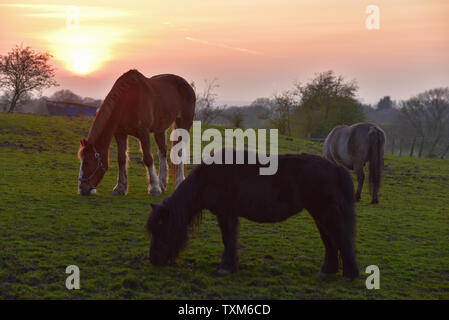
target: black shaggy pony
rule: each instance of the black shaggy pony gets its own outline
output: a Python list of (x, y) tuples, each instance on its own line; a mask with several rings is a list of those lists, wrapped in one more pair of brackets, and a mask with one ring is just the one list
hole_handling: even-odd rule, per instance
[[(243, 217), (255, 222), (268, 223), (280, 222), (306, 209), (312, 216), (319, 230), (325, 249), (324, 263), (321, 269), (322, 274), (337, 273), (339, 268), (338, 254), (340, 253), (343, 266), (343, 278), (353, 279), (359, 276), (359, 268), (356, 260), (355, 243), (356, 228), (354, 206), (354, 195), (352, 178), (346, 169), (321, 157), (307, 154), (278, 155), (278, 171), (273, 175), (259, 175), (260, 164), (199, 164), (173, 193), (160, 204), (152, 204), (152, 210), (146, 225), (148, 233), (152, 235), (149, 258), (153, 265), (165, 265), (174, 261), (187, 242), (188, 238), (189, 228), (199, 223), (202, 209), (210, 210), (217, 218), (222, 234), (224, 249), (219, 270), (220, 274), (238, 271), (238, 231), (239, 217)], [(245, 152), (246, 160), (249, 155)]]

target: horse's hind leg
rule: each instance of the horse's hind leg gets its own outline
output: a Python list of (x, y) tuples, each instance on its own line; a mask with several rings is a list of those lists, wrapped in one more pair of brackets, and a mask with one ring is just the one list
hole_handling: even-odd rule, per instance
[(378, 198), (378, 196), (379, 186), (374, 186), (372, 192), (372, 199), (371, 204), (377, 204), (379, 203)]
[(236, 272), (238, 269), (238, 255), (237, 251), (238, 247), (238, 243), (237, 239), (238, 235), (238, 217), (233, 216), (217, 215), (218, 222), (221, 230), (222, 235), (222, 239), (224, 246), (224, 251), (220, 262), (220, 266), (218, 272), (219, 275), (223, 275), (232, 272)]
[(114, 188), (112, 194), (115, 195), (126, 195), (128, 190), (127, 171), (128, 171), (127, 164), (127, 135), (117, 134), (115, 137), (117, 144), (117, 148), (118, 164), (119, 168), (118, 173), (117, 184)]
[[(371, 200), (371, 204), (377, 204), (379, 203), (378, 198), (378, 194), (380, 186), (380, 183), (375, 183), (370, 181)], [(370, 177), (369, 181), (370, 180), (372, 179), (372, 175), (377, 174), (374, 172), (372, 172), (372, 169), (370, 164), (370, 171), (369, 173)]]
[(344, 279), (351, 280), (359, 276), (359, 268), (356, 260), (355, 245), (355, 217), (349, 212), (344, 212), (337, 206), (332, 206), (323, 211), (318, 221), (331, 242), (340, 252), (343, 266), (343, 275)]
[(357, 183), (358, 181), (357, 190), (355, 194), (355, 199), (356, 201), (360, 201), (361, 199), (361, 195), (365, 177), (364, 171), (364, 167), (363, 163), (361, 164), (354, 165), (354, 171), (357, 177)]
[(324, 262), (319, 273), (324, 276), (328, 274), (334, 274), (338, 272), (339, 268), (338, 253), (338, 249), (332, 241), (330, 237), (326, 234), (327, 230), (316, 221), (315, 222), (320, 233), (321, 238), (323, 243), (325, 247), (325, 255)]
[(147, 169), (147, 171), (149, 182), (148, 192), (150, 196), (159, 196), (162, 192), (160, 186), (159, 179), (155, 169), (153, 158), (151, 154), (150, 145), (150, 139), (149, 132), (144, 132), (139, 138), (143, 155), (143, 161)]
[(160, 186), (163, 192), (165, 190), (168, 184), (168, 174), (167, 151), (167, 146), (165, 132), (159, 132), (161, 133), (156, 133), (154, 134), (156, 142), (158, 146), (159, 166), (159, 178)]

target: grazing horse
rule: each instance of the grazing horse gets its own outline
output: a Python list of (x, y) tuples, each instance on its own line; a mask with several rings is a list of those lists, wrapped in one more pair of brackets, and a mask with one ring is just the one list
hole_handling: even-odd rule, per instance
[[(278, 171), (273, 175), (259, 175), (259, 168), (267, 165), (253, 164), (201, 164), (195, 167), (190, 174), (169, 197), (165, 198), (161, 204), (152, 204), (152, 210), (147, 221), (146, 228), (151, 237), (149, 256), (150, 262), (155, 265), (166, 265), (173, 262), (187, 243), (189, 230), (199, 223), (202, 209), (210, 210), (217, 218), (221, 231), (224, 250), (218, 271), (219, 275), (238, 271), (238, 234), (239, 216), (255, 222), (266, 223), (281, 222), (305, 209), (311, 214), (320, 233), (325, 249), (324, 263), (321, 269), (321, 274), (330, 274), (338, 272), (339, 266), (338, 252), (340, 253), (343, 267), (343, 275), (345, 279), (353, 279), (359, 276), (359, 269), (356, 259), (355, 245), (356, 225), (354, 207), (354, 194), (352, 178), (346, 169), (321, 157), (307, 154), (278, 155)], [(244, 155), (248, 160), (248, 151)]]
[(345, 166), (346, 168), (354, 170), (357, 176), (358, 185), (356, 195), (356, 201), (361, 201), (361, 193), (365, 177), (364, 170), (365, 163), (369, 162), (369, 185), (373, 204), (378, 203), (378, 195), (383, 173), (384, 151), (386, 139), (384, 131), (375, 124), (365, 123), (358, 123), (351, 126), (341, 125), (334, 128), (329, 134), (325, 140), (323, 147), (323, 153), (325, 158)]
[[(128, 134), (140, 139), (140, 145), (143, 156), (143, 162), (146, 166), (149, 183), (148, 191), (151, 196), (159, 196), (166, 187), (168, 183), (166, 131), (174, 122), (174, 127), (189, 130), (193, 122), (196, 98), (193, 88), (181, 77), (169, 74), (165, 74), (147, 78), (136, 70), (130, 70), (118, 78), (99, 109), (86, 139), (81, 140), (78, 155), (81, 163), (79, 175), (78, 189), (80, 194), (87, 195), (95, 192), (98, 185), (108, 168), (110, 144), (114, 136), (117, 143), (118, 163), (119, 168), (117, 183), (113, 190), (113, 195), (125, 195), (128, 191), (127, 168), (127, 146)], [(159, 164), (159, 178), (156, 172), (150, 148), (150, 132), (154, 133), (155, 140), (158, 146)], [(184, 167), (181, 163), (178, 167), (177, 185), (184, 179)]]

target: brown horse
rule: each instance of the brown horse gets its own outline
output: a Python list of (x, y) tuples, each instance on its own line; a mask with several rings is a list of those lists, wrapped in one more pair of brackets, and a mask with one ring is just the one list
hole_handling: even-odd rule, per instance
[(351, 126), (341, 125), (336, 127), (330, 132), (325, 141), (323, 147), (323, 153), (325, 158), (345, 166), (346, 168), (354, 170), (357, 176), (358, 184), (357, 191), (355, 195), (358, 202), (361, 198), (361, 193), (365, 177), (364, 170), (365, 163), (369, 162), (369, 182), (372, 199), (372, 203), (378, 203), (378, 192), (380, 187), (383, 171), (383, 160), (385, 144), (386, 140), (384, 131), (375, 124), (365, 123), (358, 123)]
[[(193, 121), (196, 100), (194, 91), (187, 81), (178, 76), (169, 74), (158, 75), (148, 79), (136, 70), (130, 70), (118, 78), (99, 109), (86, 139), (81, 140), (78, 155), (81, 163), (79, 175), (78, 189), (80, 194), (87, 195), (94, 193), (108, 168), (110, 143), (115, 136), (118, 150), (118, 164), (119, 168), (117, 184), (113, 190), (113, 195), (125, 195), (128, 189), (127, 172), (127, 136), (131, 135), (139, 139), (144, 163), (146, 167), (149, 181), (148, 193), (152, 196), (159, 196), (166, 187), (168, 183), (166, 131), (173, 123), (176, 128), (190, 129)], [(150, 148), (150, 132), (154, 133), (155, 140), (158, 146), (160, 166), (159, 177), (156, 172)], [(184, 167), (181, 163), (178, 167), (177, 186), (184, 178)]]

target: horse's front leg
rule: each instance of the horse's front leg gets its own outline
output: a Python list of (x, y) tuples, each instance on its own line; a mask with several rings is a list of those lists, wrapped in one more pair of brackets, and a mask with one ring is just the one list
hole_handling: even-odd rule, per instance
[(112, 194), (115, 195), (126, 195), (128, 190), (127, 171), (128, 171), (127, 164), (127, 135), (116, 134), (115, 137), (117, 145), (118, 167), (119, 165), (117, 184), (114, 188)]
[(159, 178), (156, 172), (153, 159), (150, 148), (150, 139), (149, 132), (144, 132), (139, 138), (140, 140), (141, 150), (143, 154), (143, 161), (147, 169), (147, 174), (149, 182), (148, 190), (149, 196), (159, 196), (162, 192), (160, 187)]
[(155, 140), (158, 146), (159, 166), (159, 176), (160, 186), (163, 192), (165, 190), (168, 184), (168, 174), (167, 151), (167, 146), (165, 132), (161, 132), (163, 133), (156, 133), (154, 134), (155, 138)]
[(349, 211), (345, 212), (340, 208), (333, 206), (329, 206), (328, 208), (324, 208), (320, 213), (314, 216), (314, 217), (318, 222), (320, 233), (323, 232), (327, 240), (323, 239), (326, 247), (326, 251), (325, 262), (322, 269), (323, 273), (334, 273), (338, 268), (338, 262), (336, 254), (336, 249), (340, 252), (343, 268), (343, 278), (346, 280), (352, 280), (360, 276), (359, 267), (357, 263), (355, 245), (355, 236), (356, 232), (355, 227), (355, 218)]
[[(184, 153), (186, 152), (185, 147), (183, 147), (179, 149), (178, 153), (178, 157), (179, 157), (181, 161), (174, 167), (177, 168), (176, 184), (176, 188), (182, 183), (185, 178), (184, 171), (184, 162), (182, 161)], [(176, 142), (175, 145), (177, 144)]]
[(319, 231), (322, 241), (325, 247), (325, 255), (324, 262), (321, 268), (320, 273), (320, 277), (325, 277), (329, 274), (334, 274), (338, 272), (339, 268), (338, 249), (333, 242), (332, 238), (327, 234), (328, 230), (325, 228), (315, 219), (315, 222)]
[(224, 251), (220, 262), (220, 266), (218, 270), (218, 275), (224, 275), (229, 273), (238, 271), (238, 243), (237, 239), (238, 235), (238, 217), (234, 216), (218, 215), (217, 217), (218, 221), (221, 231), (222, 235), (222, 239), (224, 246)]

